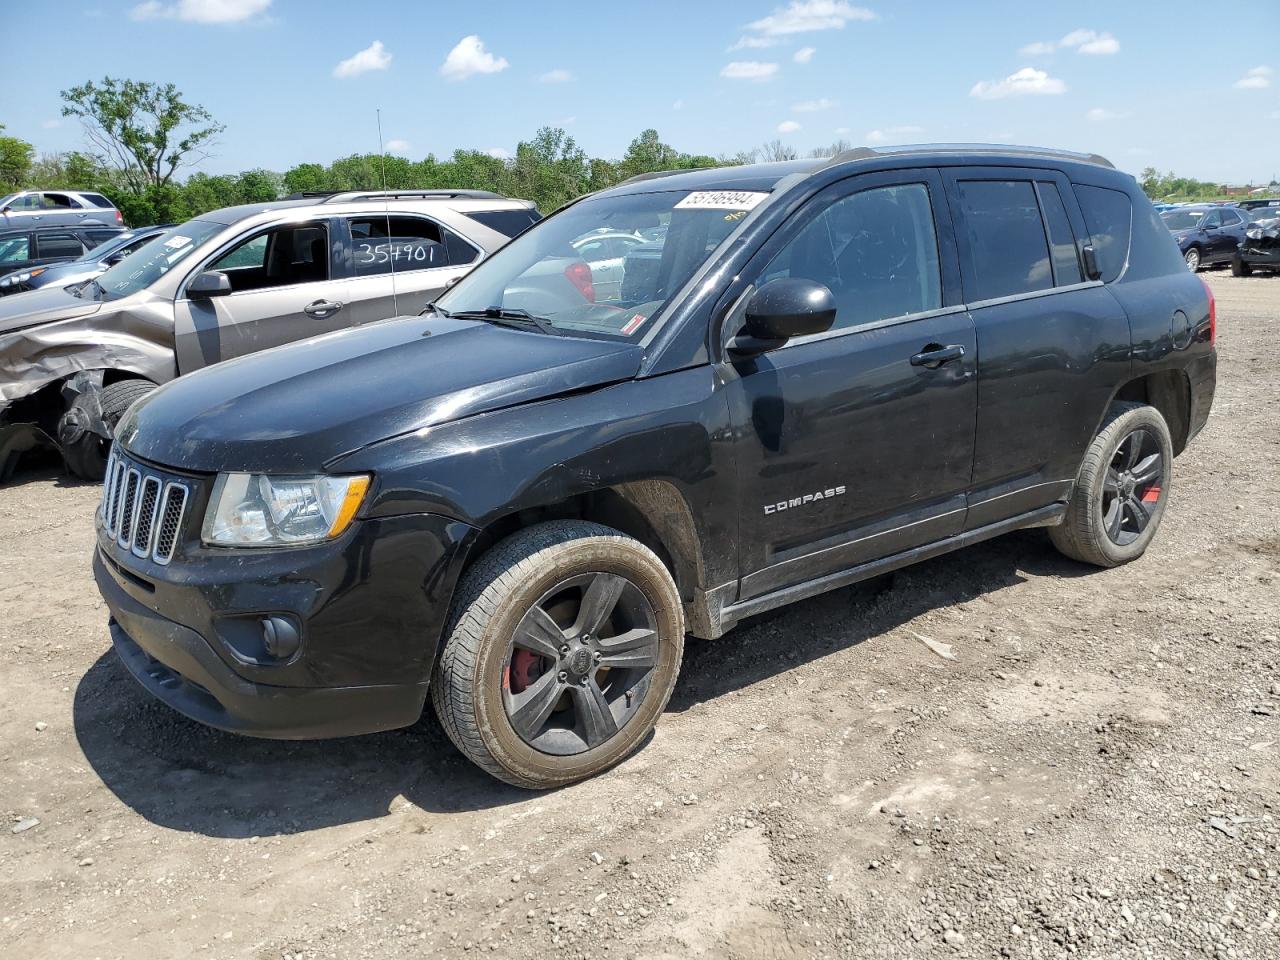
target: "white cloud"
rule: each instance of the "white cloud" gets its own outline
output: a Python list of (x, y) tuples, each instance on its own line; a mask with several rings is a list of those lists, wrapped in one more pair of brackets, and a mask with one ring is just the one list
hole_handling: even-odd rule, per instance
[(864, 138), (868, 144), (883, 144), (891, 142), (899, 142), (906, 138), (924, 133), (924, 129), (918, 126), (908, 125), (868, 131)]
[(744, 35), (734, 44), (728, 50), (731, 52), (742, 49), (760, 49), (772, 47), (777, 45), (779, 41), (773, 37)]
[(390, 153), (401, 154), (407, 154), (411, 148), (411, 144), (407, 141), (402, 139), (392, 139), (385, 142), (385, 150)]
[(1126, 112), (1118, 112), (1105, 108), (1097, 107), (1089, 110), (1086, 115), (1089, 120), (1096, 121), (1109, 121), (1129, 118), (1130, 114)]
[(510, 159), (512, 155), (506, 149), (499, 147), (492, 147), (485, 151), (491, 157), (503, 160)]
[(367, 72), (388, 69), (393, 57), (391, 53), (386, 51), (381, 41), (375, 40), (369, 46), (337, 64), (333, 71), (333, 76), (337, 78), (347, 78), (354, 77)]
[(793, 120), (787, 120), (779, 124), (777, 128), (778, 132), (785, 134), (793, 133), (801, 129), (801, 124)]
[(1040, 41), (1036, 41), (1021, 47), (1018, 51), (1018, 57), (1023, 58), (1041, 57), (1052, 54), (1056, 48), (1055, 43)]
[(805, 64), (809, 63), (816, 52), (816, 48), (812, 47), (804, 47), (793, 53), (793, 60), (798, 63)]
[(41, 125), (43, 129), (55, 129), (61, 126), (62, 121), (56, 118), (44, 120)]
[(720, 72), (721, 76), (731, 79), (739, 79), (760, 81), (770, 79), (777, 73), (778, 65), (772, 62), (744, 61), (734, 61), (727, 64)]
[(1233, 85), (1236, 89), (1265, 89), (1271, 86), (1271, 78), (1274, 72), (1270, 66), (1261, 65), (1248, 69), (1244, 76)]
[(130, 9), (130, 17), (135, 20), (174, 19), (191, 22), (212, 24), (219, 23), (233, 23), (247, 20), (265, 12), (273, 0), (178, 0), (172, 3), (163, 3), (158, 0), (146, 0)]
[(795, 104), (791, 107), (794, 112), (818, 112), (827, 110), (839, 106), (839, 102), (828, 98), (820, 98), (815, 100), (803, 101)]
[(1062, 80), (1050, 76), (1044, 71), (1029, 67), (1025, 67), (1004, 79), (996, 81), (980, 81), (971, 88), (969, 96), (981, 99), (1000, 99), (1012, 96), (1029, 95), (1055, 95), (1065, 93), (1067, 88)]
[(682, 109), (684, 107), (684, 103), (683, 99), (677, 99), (672, 105), (672, 109), (677, 111)]
[(563, 83), (573, 81), (573, 76), (569, 70), (561, 68), (557, 68), (544, 73), (539, 77), (539, 81), (543, 83)]
[(1078, 53), (1096, 55), (1110, 55), (1118, 53), (1120, 48), (1118, 40), (1109, 32), (1100, 32), (1084, 29), (1078, 29), (1066, 35), (1060, 42), (1060, 46), (1067, 48), (1076, 48)]
[(787, 7), (775, 10), (772, 14), (748, 24), (748, 29), (767, 35), (784, 35), (843, 28), (848, 21), (870, 21), (878, 18), (877, 14), (868, 9), (851, 5), (843, 0), (792, 0)]
[(452, 81), (463, 80), (477, 74), (490, 74), (500, 72), (510, 65), (504, 57), (496, 57), (485, 49), (483, 42), (477, 35), (468, 35), (461, 40), (449, 53), (439, 71), (441, 75)]

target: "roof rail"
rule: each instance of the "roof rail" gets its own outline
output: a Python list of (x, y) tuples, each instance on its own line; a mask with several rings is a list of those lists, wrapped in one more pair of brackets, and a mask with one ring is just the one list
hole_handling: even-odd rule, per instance
[(348, 202), (379, 199), (509, 199), (493, 191), (462, 189), (428, 189), (426, 190), (379, 190), (347, 191), (325, 194), (322, 202), (330, 203)]
[(997, 156), (1017, 155), (1070, 160), (1114, 169), (1114, 165), (1106, 158), (1094, 153), (1086, 153), (1052, 148), (984, 143), (936, 143), (881, 147), (862, 146), (841, 152), (832, 157), (827, 165), (868, 159), (919, 154), (973, 154)]
[(284, 196), (282, 200), (296, 200), (326, 198), (335, 195), (337, 191), (297, 191)]
[(649, 172), (635, 175), (616, 184), (613, 186), (619, 186), (651, 180), (663, 178), (675, 175), (701, 170), (710, 169), (706, 167), (692, 167), (678, 169)]

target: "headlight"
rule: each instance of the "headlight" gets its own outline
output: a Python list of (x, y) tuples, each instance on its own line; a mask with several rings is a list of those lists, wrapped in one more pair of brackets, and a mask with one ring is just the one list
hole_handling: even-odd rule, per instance
[(202, 528), (202, 541), (208, 545), (245, 547), (293, 545), (319, 542), (337, 537), (350, 525), (370, 485), (370, 477), (366, 475), (339, 477), (324, 476), (294, 477), (239, 473), (223, 473), (216, 481)]

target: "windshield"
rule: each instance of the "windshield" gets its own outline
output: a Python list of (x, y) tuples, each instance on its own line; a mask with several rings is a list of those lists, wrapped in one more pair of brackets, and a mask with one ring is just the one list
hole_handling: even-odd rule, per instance
[(437, 304), (449, 313), (523, 312), (558, 330), (612, 338), (637, 339), (648, 333), (654, 317), (707, 259), (709, 255), (768, 194), (733, 191), (666, 191), (586, 199), (524, 232), (438, 299)]
[(1205, 215), (1206, 211), (1202, 210), (1187, 210), (1167, 210), (1160, 215), (1167, 228), (1174, 231), (1193, 229)]
[(153, 284), (207, 240), (225, 229), (225, 225), (199, 220), (192, 220), (157, 237), (102, 274), (97, 283), (105, 299), (112, 300), (126, 297)]

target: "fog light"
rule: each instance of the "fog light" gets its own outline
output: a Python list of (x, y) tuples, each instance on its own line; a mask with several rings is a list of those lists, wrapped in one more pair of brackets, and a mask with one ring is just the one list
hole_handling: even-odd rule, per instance
[(290, 658), (299, 649), (300, 639), (297, 627), (288, 619), (276, 616), (262, 618), (263, 638), (264, 648), (268, 655), (276, 659), (283, 660)]

